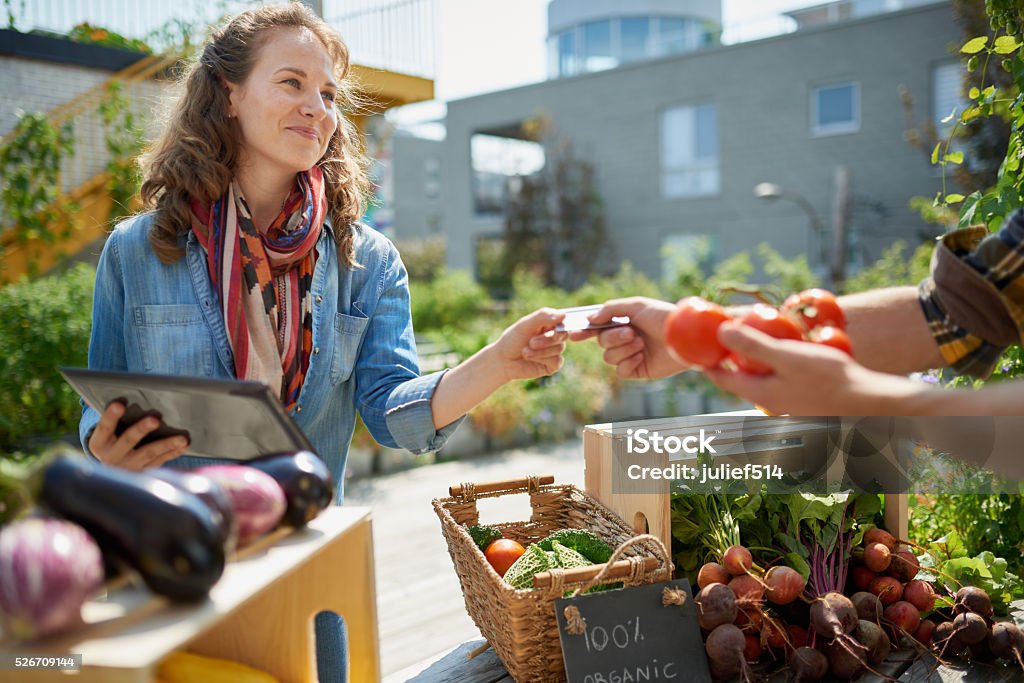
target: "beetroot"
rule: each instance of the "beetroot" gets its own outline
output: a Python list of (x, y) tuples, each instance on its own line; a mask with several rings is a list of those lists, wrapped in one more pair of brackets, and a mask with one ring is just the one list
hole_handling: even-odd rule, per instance
[(831, 640), (841, 635), (849, 633), (856, 625), (858, 621), (857, 612), (850, 599), (839, 593), (832, 592), (826, 594), (813, 602), (810, 608), (810, 620), (812, 628), (820, 635)]
[(787, 566), (774, 566), (769, 569), (764, 577), (765, 595), (770, 602), (780, 605), (788, 604), (797, 599), (804, 590), (805, 582), (801, 574), (797, 571)]
[(890, 565), (888, 569), (888, 574), (902, 582), (907, 582), (914, 578), (918, 573), (920, 566), (919, 562), (916, 557), (910, 550), (905, 547), (901, 547), (892, 553), (892, 557)]
[(991, 601), (987, 593), (982, 589), (972, 586), (964, 586), (957, 591), (953, 608), (956, 613), (972, 612), (986, 618), (992, 617), (993, 612)]
[(863, 565), (856, 565), (850, 571), (850, 580), (854, 587), (859, 591), (867, 591), (871, 582), (877, 577), (877, 573), (872, 571)]
[(730, 581), (731, 576), (722, 565), (715, 562), (708, 562), (701, 566), (697, 578), (698, 587), (702, 589), (713, 583), (721, 583), (726, 584)]
[(957, 615), (953, 620), (953, 633), (964, 645), (974, 645), (984, 640), (988, 635), (989, 631), (988, 626), (984, 618), (977, 614), (972, 612), (968, 612)]
[(955, 634), (955, 630), (952, 622), (942, 622), (937, 625), (934, 632), (933, 639), (934, 646), (938, 651), (940, 657), (948, 656), (952, 657), (961, 654), (966, 647)]
[(731, 624), (723, 624), (711, 631), (705, 643), (705, 648), (712, 667), (722, 670), (731, 670), (738, 669), (738, 673), (742, 674), (744, 678), (749, 678), (749, 669), (745, 657), (746, 639), (740, 629)]
[(928, 619), (922, 619), (920, 624), (916, 630), (911, 635), (913, 639), (926, 647), (930, 646), (933, 643), (936, 626), (935, 622)]
[(896, 578), (889, 576), (879, 576), (870, 583), (868, 590), (872, 593), (876, 595), (884, 606), (890, 605), (900, 600), (902, 596), (903, 586)]
[(64, 520), (45, 518), (28, 518), (11, 523), (0, 531), (0, 616), (8, 633), (19, 638), (31, 638), (51, 634), (81, 622), (80, 609), (90, 595), (100, 587), (104, 578), (103, 562), (100, 550), (91, 536), (78, 525)]
[(888, 532), (882, 529), (876, 527), (867, 531), (864, 536), (864, 544), (866, 546), (872, 543), (882, 543), (888, 550), (893, 550), (896, 545), (896, 539)]
[(282, 520), (287, 504), (283, 490), (271, 476), (254, 468), (243, 465), (211, 465), (196, 469), (194, 472), (209, 477), (224, 489), (231, 501), (238, 527), (238, 546), (242, 547), (274, 528)]
[(877, 542), (866, 545), (863, 554), (863, 560), (866, 567), (871, 570), (877, 572), (881, 572), (888, 569), (892, 560), (890, 549), (882, 543)]
[(914, 632), (920, 624), (920, 613), (914, 605), (906, 601), (902, 600), (894, 603), (885, 608), (884, 612), (884, 616), (886, 620), (897, 628), (900, 633), (905, 633), (909, 634)]
[(993, 655), (998, 658), (1011, 659), (1024, 669), (1024, 663), (1021, 659), (1021, 653), (1024, 649), (1024, 633), (1016, 624), (1007, 622), (999, 622), (994, 625), (989, 640), (989, 648)]
[(851, 601), (854, 605), (858, 615), (859, 619), (870, 621), (878, 623), (883, 611), (883, 607), (879, 599), (875, 594), (865, 591), (860, 591), (851, 596)]
[(815, 681), (825, 677), (828, 672), (828, 661), (824, 654), (810, 647), (803, 646), (797, 648), (790, 660), (790, 666), (794, 672), (796, 681)]
[(758, 638), (751, 634), (744, 634), (745, 641), (744, 654), (745, 660), (749, 663), (756, 663), (764, 653)]
[(857, 677), (864, 669), (865, 663), (862, 657), (838, 639), (833, 642), (824, 646), (824, 651), (829, 663), (829, 668), (832, 676), (844, 680), (851, 680)]
[(888, 637), (877, 623), (861, 619), (858, 623), (851, 635), (862, 645), (866, 648), (865, 656), (869, 664), (876, 665), (884, 661), (891, 651), (891, 644)]
[(733, 576), (738, 576), (747, 574), (752, 565), (752, 556), (749, 550), (743, 546), (739, 545), (729, 546), (723, 554), (722, 559), (722, 564), (729, 573)]
[(728, 586), (718, 583), (713, 583), (701, 590), (696, 597), (699, 626), (706, 631), (710, 631), (723, 624), (730, 624), (736, 619), (737, 613), (735, 594)]
[(765, 589), (761, 582), (753, 576), (746, 574), (732, 579), (728, 584), (729, 588), (733, 591), (740, 602), (751, 603), (757, 603), (762, 601)]
[(934, 608), (936, 597), (934, 590), (931, 583), (917, 579), (913, 579), (904, 586), (903, 595), (903, 599), (912, 604), (920, 611), (926, 613), (932, 611)]

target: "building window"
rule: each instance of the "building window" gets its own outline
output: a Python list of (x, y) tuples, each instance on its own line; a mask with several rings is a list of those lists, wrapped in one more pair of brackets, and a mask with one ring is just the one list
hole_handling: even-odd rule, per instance
[(579, 71), (576, 53), (576, 34), (574, 30), (569, 30), (560, 34), (558, 38), (559, 70), (560, 75), (565, 76), (575, 75)]
[(585, 23), (583, 30), (583, 72), (593, 72), (613, 68), (618, 65), (618, 60), (614, 57), (612, 49), (612, 24), (610, 20)]
[(963, 94), (962, 79), (962, 67), (960, 62), (951, 62), (934, 67), (932, 71), (932, 116), (936, 131), (942, 137), (948, 136), (967, 104)]
[(819, 136), (856, 132), (860, 126), (860, 107), (859, 84), (855, 82), (849, 82), (816, 87), (812, 89), (811, 100), (812, 135)]
[(720, 167), (718, 151), (717, 109), (715, 105), (702, 105), (676, 108), (665, 111), (662, 115), (661, 128), (661, 175), (663, 196), (670, 199), (718, 194), (720, 187)]
[(545, 166), (545, 154), (542, 145), (531, 141), (481, 133), (472, 134), (470, 142), (475, 215), (482, 217), (493, 217), (504, 213), (507, 197), (516, 193), (521, 177), (535, 174)]
[(649, 45), (651, 38), (651, 20), (646, 17), (630, 17), (620, 19), (620, 54), (622, 63), (638, 61), (648, 58), (650, 51)]

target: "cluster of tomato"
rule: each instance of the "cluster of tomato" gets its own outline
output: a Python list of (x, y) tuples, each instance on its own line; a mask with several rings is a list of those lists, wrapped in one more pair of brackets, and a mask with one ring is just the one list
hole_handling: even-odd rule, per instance
[[(834, 295), (825, 289), (813, 288), (792, 295), (778, 308), (758, 303), (736, 318), (741, 323), (776, 338), (808, 341), (833, 347), (852, 355), (852, 345), (845, 331), (845, 316)], [(722, 306), (698, 297), (688, 297), (678, 302), (677, 308), (667, 317), (664, 334), (669, 348), (681, 362), (703, 368), (717, 368), (727, 359), (740, 370), (755, 375), (771, 374), (771, 368), (759, 362), (731, 351), (718, 341), (718, 327), (734, 317)]]

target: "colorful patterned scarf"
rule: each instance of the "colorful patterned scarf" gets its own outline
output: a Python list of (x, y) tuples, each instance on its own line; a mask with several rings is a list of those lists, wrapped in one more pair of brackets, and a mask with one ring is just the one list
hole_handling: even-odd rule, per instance
[(206, 251), (208, 271), (214, 287), (218, 292), (226, 329), (234, 356), (236, 378), (263, 382), (276, 391), (288, 411), (296, 405), (309, 360), (312, 344), (312, 298), (310, 292), (316, 256), (315, 246), (320, 236), (326, 211), (322, 172), (317, 166), (308, 172), (298, 174), (295, 189), (285, 202), (280, 213), (264, 233), (259, 232), (252, 221), (251, 214), (236, 182), (232, 182), (227, 192), (209, 207), (192, 201), (193, 230)]

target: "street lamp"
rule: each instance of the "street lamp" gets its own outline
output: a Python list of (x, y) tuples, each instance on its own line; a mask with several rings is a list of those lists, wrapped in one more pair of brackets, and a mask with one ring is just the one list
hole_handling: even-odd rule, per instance
[(761, 182), (754, 187), (754, 197), (769, 201), (781, 199), (792, 201), (802, 209), (809, 219), (813, 232), (816, 233), (819, 247), (819, 260), (821, 268), (826, 268), (829, 261), (825, 237), (825, 228), (822, 220), (807, 198), (797, 193), (784, 189), (778, 184), (767, 182)]

